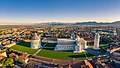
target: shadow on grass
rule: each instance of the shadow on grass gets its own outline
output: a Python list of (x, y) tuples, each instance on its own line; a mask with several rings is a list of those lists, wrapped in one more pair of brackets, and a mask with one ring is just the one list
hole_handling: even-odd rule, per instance
[(56, 47), (57, 43), (49, 43), (44, 47)]
[(59, 50), (56, 52), (67, 52), (65, 53), (69, 52), (73, 52), (73, 50), (61, 50), (63, 51)]
[(83, 57), (84, 59), (85, 55), (83, 54), (79, 54), (75, 55), (71, 55), (67, 57), (74, 58), (82, 58)]
[(28, 47), (32, 46), (31, 45), (30, 42), (23, 42), (23, 41), (17, 44), (18, 45)]
[(95, 56), (91, 54), (87, 52), (87, 54), (86, 52), (87, 57), (92, 58)]
[(54, 48), (44, 48), (42, 49), (49, 50), (54, 50)]
[[(32, 43), (28, 42), (21, 41), (21, 42), (16, 45), (18, 45), (26, 47), (30, 47), (32, 45), (30, 44)], [(49, 43), (45, 46), (48, 47), (54, 47), (58, 44), (54, 43)], [(41, 45), (42, 47), (45, 43), (46, 45), (46, 42), (42, 42)], [(55, 49), (50, 49), (53, 50)]]

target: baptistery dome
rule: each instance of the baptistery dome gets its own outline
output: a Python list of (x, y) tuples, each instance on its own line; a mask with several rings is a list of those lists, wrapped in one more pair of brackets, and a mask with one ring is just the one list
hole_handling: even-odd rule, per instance
[(41, 44), (41, 41), (39, 36), (37, 36), (37, 32), (36, 34), (35, 32), (31, 38), (31, 47), (32, 49), (36, 49), (40, 48)]

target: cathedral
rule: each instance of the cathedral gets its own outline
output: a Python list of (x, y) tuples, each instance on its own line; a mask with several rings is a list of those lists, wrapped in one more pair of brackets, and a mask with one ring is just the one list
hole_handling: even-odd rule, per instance
[(83, 52), (85, 48), (86, 50), (87, 46), (87, 41), (85, 41), (82, 37), (81, 39), (78, 35), (75, 39), (71, 38), (73, 39), (59, 39), (57, 40), (57, 44), (54, 50), (57, 51), (66, 51), (69, 50), (67, 51), (71, 50), (75, 53)]
[(81, 39), (78, 35), (76, 39), (76, 44), (74, 53), (79, 52), (83, 52), (85, 48), (86, 50), (87, 48), (87, 41), (82, 38)]
[[(87, 41), (82, 38), (81, 38), (78, 36), (74, 37), (73, 37), (69, 39), (63, 38), (57, 38), (56, 42), (57, 44), (55, 48), (54, 47), (54, 51), (73, 51), (75, 53), (83, 52), (85, 48), (86, 50), (87, 46)], [(34, 33), (31, 38), (31, 48), (34, 49), (39, 49), (41, 46), (41, 42), (40, 37), (36, 34), (38, 33)]]

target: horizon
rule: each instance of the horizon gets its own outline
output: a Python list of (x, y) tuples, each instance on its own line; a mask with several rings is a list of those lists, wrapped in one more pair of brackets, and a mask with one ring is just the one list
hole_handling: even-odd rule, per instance
[(1, 24), (0, 22), (0, 25), (34, 25), (39, 24), (52, 23), (57, 23), (70, 24), (80, 23), (91, 22), (102, 23), (106, 24), (104, 23), (109, 23), (110, 24), (116, 22), (120, 22), (120, 21), (107, 22), (103, 22), (91, 21), (83, 21), (81, 22), (47, 22), (35, 23), (12, 23), (6, 24), (8, 23)]
[(52, 22), (62, 22), (67, 23), (84, 22), (94, 21), (99, 22), (111, 22), (120, 21), (120, 12), (120, 0), (28, 0), (0, 0), (0, 10), (1, 8), (0, 15), (0, 25), (3, 24), (33, 24), (37, 23)]

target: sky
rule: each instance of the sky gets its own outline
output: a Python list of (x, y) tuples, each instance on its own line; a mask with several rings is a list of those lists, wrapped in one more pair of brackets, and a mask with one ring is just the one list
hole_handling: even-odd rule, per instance
[(101, 22), (107, 22), (120, 21), (120, 0), (0, 0), (0, 24), (29, 24), (34, 23), (51, 22), (63, 22), (65, 23), (80, 22), (94, 21)]

